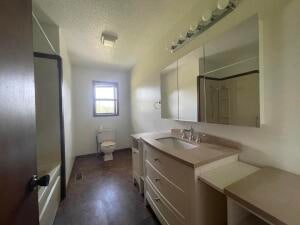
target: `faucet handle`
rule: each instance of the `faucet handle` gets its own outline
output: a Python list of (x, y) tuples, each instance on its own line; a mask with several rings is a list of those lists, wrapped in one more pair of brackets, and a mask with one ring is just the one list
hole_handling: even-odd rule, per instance
[(188, 139), (189, 141), (193, 141), (194, 136), (192, 135), (194, 134), (190, 133)]
[(197, 136), (196, 141), (196, 143), (201, 143), (201, 136), (200, 132)]
[(181, 129), (181, 138), (183, 139), (187, 138), (186, 137), (185, 129)]

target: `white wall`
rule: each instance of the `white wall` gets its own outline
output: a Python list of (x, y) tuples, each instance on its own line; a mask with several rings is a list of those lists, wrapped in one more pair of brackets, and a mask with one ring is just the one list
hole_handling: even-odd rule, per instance
[(132, 125), (135, 132), (151, 131), (191, 125), (192, 124), (160, 119), (160, 110), (155, 110), (153, 106), (154, 102), (160, 99), (160, 86), (159, 72), (167, 65), (221, 33), (253, 15), (258, 13), (260, 22), (260, 64), (261, 78), (260, 82), (262, 128), (255, 128), (199, 123), (194, 125), (196, 129), (205, 132), (234, 140), (243, 144), (241, 158), (242, 160), (262, 165), (270, 165), (300, 174), (300, 142), (299, 138), (300, 128), (300, 106), (299, 102), (300, 96), (300, 78), (299, 74), (300, 68), (299, 60), (300, 56), (300, 19), (299, 15), (300, 7), (300, 1), (296, 0), (243, 0), (236, 11), (227, 16), (196, 39), (173, 55), (164, 49), (182, 32), (188, 29), (189, 25), (199, 20), (202, 13), (205, 9), (215, 7), (216, 1), (203, 0), (181, 21), (169, 31), (153, 49), (138, 62), (132, 72), (131, 90), (132, 114)]
[[(131, 125), (130, 118), (130, 78), (129, 73), (119, 71), (105, 70), (98, 68), (74, 66), (73, 69), (73, 101), (74, 123), (74, 146), (76, 155), (82, 155), (96, 153), (96, 130), (101, 124), (105, 128), (111, 128), (115, 130), (116, 136), (117, 149), (128, 148), (130, 144)], [(120, 98), (119, 103), (119, 116), (107, 117), (93, 117), (93, 87), (92, 82), (93, 80), (100, 81), (107, 81), (118, 82), (119, 86), (119, 94)]]

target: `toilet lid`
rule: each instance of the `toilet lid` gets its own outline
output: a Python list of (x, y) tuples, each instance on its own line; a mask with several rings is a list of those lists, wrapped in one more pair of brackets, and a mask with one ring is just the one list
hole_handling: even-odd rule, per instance
[(101, 143), (101, 146), (104, 147), (114, 146), (115, 144), (115, 142), (111, 141), (105, 141)]

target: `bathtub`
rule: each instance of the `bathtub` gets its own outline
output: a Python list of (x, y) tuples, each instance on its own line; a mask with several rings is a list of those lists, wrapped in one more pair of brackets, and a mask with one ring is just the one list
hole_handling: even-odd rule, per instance
[(60, 203), (61, 197), (61, 189), (60, 164), (56, 165), (51, 164), (53, 165), (42, 166), (44, 167), (38, 169), (39, 173), (39, 177), (46, 174), (50, 174), (50, 178), (49, 185), (46, 187), (39, 187), (38, 192), (39, 213), (39, 217), (40, 225), (52, 225), (54, 221), (56, 213)]

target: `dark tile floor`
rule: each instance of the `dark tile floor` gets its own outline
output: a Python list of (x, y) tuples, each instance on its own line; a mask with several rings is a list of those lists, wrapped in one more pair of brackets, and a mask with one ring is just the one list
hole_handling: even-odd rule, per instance
[[(127, 149), (114, 153), (114, 161), (105, 162), (95, 156), (89, 156), (76, 159), (68, 187), (66, 199), (62, 202), (57, 213), (54, 225), (159, 225), (159, 223), (151, 211), (144, 206), (143, 198), (139, 193), (137, 187), (133, 185), (132, 179), (131, 152)], [(79, 178), (81, 173), (82, 179)]]

